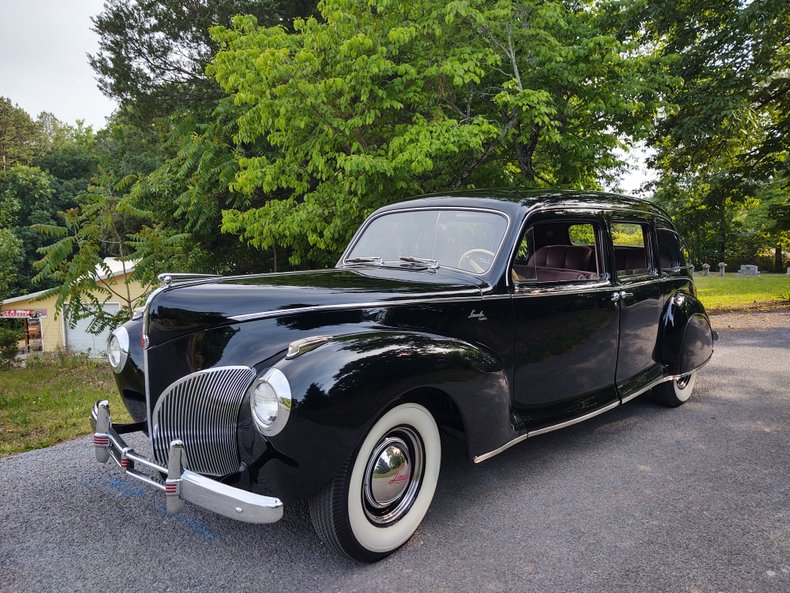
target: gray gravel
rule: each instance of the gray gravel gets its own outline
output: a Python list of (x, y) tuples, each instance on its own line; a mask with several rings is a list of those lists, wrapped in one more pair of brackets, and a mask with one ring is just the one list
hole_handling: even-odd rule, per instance
[(431, 511), (413, 539), (396, 554), (375, 565), (358, 564), (329, 553), (312, 533), (305, 505), (287, 508), (285, 520), (271, 526), (249, 526), (188, 506), (186, 513), (167, 517), (161, 496), (94, 462), (88, 438), (0, 460), (0, 591), (180, 591), (341, 592), (411, 591), (668, 592), (790, 592), (790, 450), (788, 434), (790, 423), (790, 328), (724, 329), (713, 362), (700, 373), (692, 401), (673, 411), (640, 399), (584, 424), (530, 440), (477, 467), (467, 462), (460, 446), (448, 442), (439, 486)]

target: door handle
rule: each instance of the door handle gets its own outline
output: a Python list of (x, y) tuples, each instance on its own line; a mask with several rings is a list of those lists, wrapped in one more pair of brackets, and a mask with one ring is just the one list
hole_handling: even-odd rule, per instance
[(611, 302), (617, 302), (623, 299), (629, 298), (633, 296), (633, 293), (622, 290), (612, 293), (611, 298)]

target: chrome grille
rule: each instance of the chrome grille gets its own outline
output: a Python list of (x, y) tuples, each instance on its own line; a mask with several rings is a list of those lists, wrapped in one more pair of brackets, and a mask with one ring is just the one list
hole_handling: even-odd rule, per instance
[(227, 366), (200, 371), (186, 376), (171, 384), (160, 396), (152, 413), (152, 441), (155, 459), (166, 466), (170, 443), (175, 439), (183, 440), (186, 452), (188, 469), (203, 474), (219, 476), (237, 471), (240, 463), (237, 445), (237, 423), (240, 406), (246, 390), (255, 376), (254, 369), (244, 366)]

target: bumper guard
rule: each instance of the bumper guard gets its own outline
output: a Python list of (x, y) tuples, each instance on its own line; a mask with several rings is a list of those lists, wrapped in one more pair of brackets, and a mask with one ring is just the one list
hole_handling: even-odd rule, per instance
[[(94, 404), (91, 415), (91, 422), (94, 429), (93, 443), (97, 460), (104, 464), (111, 458), (125, 474), (165, 492), (168, 512), (173, 513), (182, 511), (185, 500), (224, 516), (249, 523), (272, 523), (282, 519), (283, 505), (279, 499), (253, 493), (230, 486), (184, 468), (188, 465), (183, 441), (173, 440), (169, 447), (168, 468), (163, 467), (135, 451), (127, 445), (120, 434), (140, 429), (139, 425), (118, 425), (117, 429), (112, 425), (108, 401), (104, 400)], [(141, 472), (137, 468), (144, 468), (152, 472), (167, 475), (165, 480)]]

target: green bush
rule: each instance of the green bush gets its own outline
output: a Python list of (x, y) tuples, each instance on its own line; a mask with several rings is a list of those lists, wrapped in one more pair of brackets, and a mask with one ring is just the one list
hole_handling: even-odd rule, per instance
[(20, 330), (0, 327), (0, 368), (8, 368), (12, 366), (18, 353), (18, 348), (17, 343), (21, 336), (19, 331)]
[(70, 353), (60, 347), (54, 352), (32, 352), (27, 358), (25, 362), (25, 367), (33, 369), (58, 368), (62, 369), (69, 368), (89, 368), (102, 369), (107, 366), (106, 359), (92, 359), (85, 353)]

